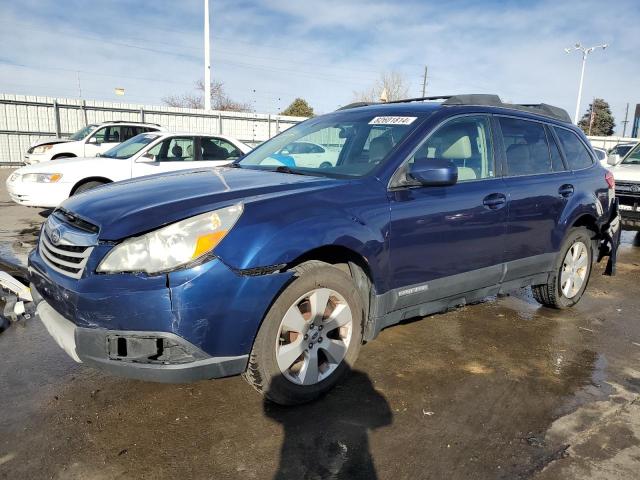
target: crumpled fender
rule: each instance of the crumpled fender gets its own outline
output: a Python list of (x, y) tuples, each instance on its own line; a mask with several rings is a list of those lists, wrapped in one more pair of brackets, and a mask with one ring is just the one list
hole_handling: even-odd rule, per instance
[[(371, 180), (372, 188), (358, 188), (348, 187), (332, 189), (329, 200), (326, 191), (310, 192), (290, 197), (286, 201), (270, 199), (245, 205), (245, 210), (240, 220), (215, 251), (215, 255), (234, 270), (246, 270), (274, 266), (286, 265), (314, 249), (333, 245), (346, 248), (361, 256), (368, 264), (378, 291), (386, 291), (387, 237), (389, 218), (389, 204), (383, 187), (376, 181)], [(342, 205), (350, 205), (346, 210)]]

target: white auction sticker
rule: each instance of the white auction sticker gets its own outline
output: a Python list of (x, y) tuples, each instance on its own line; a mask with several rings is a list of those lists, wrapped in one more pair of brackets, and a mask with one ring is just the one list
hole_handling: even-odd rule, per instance
[(398, 116), (379, 116), (372, 119), (369, 123), (371, 125), (409, 125), (415, 121), (418, 117)]

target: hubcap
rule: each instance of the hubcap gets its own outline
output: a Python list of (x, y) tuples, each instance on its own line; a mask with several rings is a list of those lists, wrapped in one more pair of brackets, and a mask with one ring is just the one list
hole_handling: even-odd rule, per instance
[(588, 269), (589, 256), (586, 245), (579, 241), (574, 243), (568, 251), (564, 259), (560, 277), (561, 283), (561, 288), (563, 295), (567, 298), (573, 298), (581, 289), (585, 281)]
[(353, 318), (349, 305), (338, 292), (325, 288), (317, 288), (303, 295), (290, 306), (281, 322), (276, 349), (276, 359), (281, 372), (289, 381), (301, 385), (312, 385), (318, 383), (331, 375), (345, 357), (352, 338)]

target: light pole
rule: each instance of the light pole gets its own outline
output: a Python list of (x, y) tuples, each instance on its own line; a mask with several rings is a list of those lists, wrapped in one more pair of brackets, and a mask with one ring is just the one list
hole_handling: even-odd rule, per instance
[(204, 0), (204, 57), (205, 68), (204, 91), (204, 99), (205, 111), (211, 111), (211, 74), (210, 51), (209, 12), (209, 0)]
[(576, 108), (574, 119), (574, 123), (578, 124), (579, 118), (579, 112), (581, 100), (584, 77), (587, 56), (595, 50), (599, 48), (605, 49), (609, 46), (607, 44), (603, 44), (591, 47), (583, 47), (579, 41), (573, 47), (564, 49), (567, 54), (568, 54), (574, 51), (578, 51), (582, 52), (582, 61), (580, 81), (579, 85)]

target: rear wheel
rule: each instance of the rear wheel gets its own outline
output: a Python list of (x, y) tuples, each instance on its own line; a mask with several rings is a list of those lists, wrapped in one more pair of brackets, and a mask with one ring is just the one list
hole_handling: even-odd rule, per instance
[(85, 183), (84, 183), (77, 187), (75, 191), (74, 190), (73, 195), (76, 195), (87, 191), (106, 184), (105, 182), (95, 181), (90, 181)]
[(285, 405), (305, 403), (314, 399), (331, 389), (350, 368), (357, 358), (362, 341), (363, 303), (351, 277), (340, 269), (323, 262), (311, 261), (296, 267), (296, 278), (278, 297), (266, 316), (256, 338), (244, 378), (258, 391), (274, 402)]
[(581, 227), (572, 229), (569, 233), (558, 256), (555, 267), (546, 284), (532, 286), (533, 297), (540, 303), (546, 306), (560, 309), (575, 305), (581, 298), (587, 286), (590, 277), (593, 260), (593, 249), (592, 232), (585, 228)]

